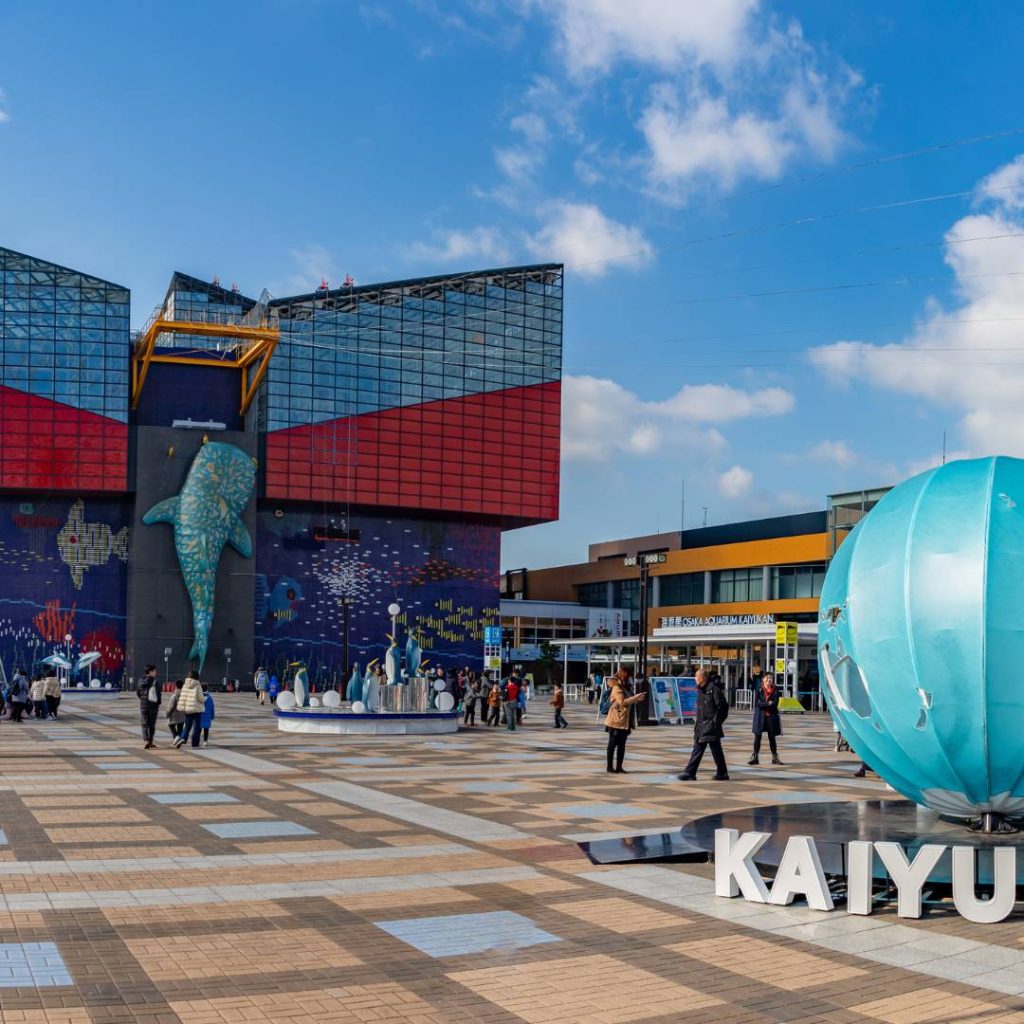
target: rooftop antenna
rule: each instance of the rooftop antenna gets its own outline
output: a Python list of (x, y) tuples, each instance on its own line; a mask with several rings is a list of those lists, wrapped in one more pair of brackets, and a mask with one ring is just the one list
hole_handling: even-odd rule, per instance
[(944, 429), (942, 439), (942, 465), (944, 466), (946, 463), (946, 432)]
[(703, 516), (703, 521), (702, 523), (703, 527), (707, 527), (708, 513), (709, 510), (707, 506), (702, 506)]

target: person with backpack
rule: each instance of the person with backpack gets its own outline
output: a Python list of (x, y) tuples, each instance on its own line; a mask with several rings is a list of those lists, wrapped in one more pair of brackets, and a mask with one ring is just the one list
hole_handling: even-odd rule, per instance
[(156, 665), (148, 664), (136, 690), (136, 694), (139, 701), (140, 721), (144, 742), (144, 749), (151, 749), (155, 747), (155, 731), (161, 700), (161, 689), (157, 679)]
[(28, 681), (24, 669), (19, 669), (15, 675), (11, 685), (10, 701), (11, 705), (11, 720), (15, 722), (21, 722), (29, 692)]
[(646, 699), (647, 694), (642, 690), (634, 694), (632, 690), (630, 671), (621, 667), (611, 679), (606, 695), (602, 696), (601, 708), (606, 708), (605, 729), (608, 734), (607, 755), (607, 772), (624, 774), (623, 762), (627, 740), (636, 723), (635, 710), (634, 705)]
[(204, 707), (200, 717), (200, 726), (202, 730), (202, 744), (203, 748), (208, 747), (209, 734), (215, 715), (215, 703), (212, 694), (208, 689), (204, 689)]
[(695, 673), (698, 693), (693, 748), (686, 769), (676, 777), (682, 781), (694, 781), (705, 751), (710, 748), (716, 767), (715, 781), (729, 781), (729, 776), (721, 742), (724, 735), (723, 726), (729, 712), (729, 706), (720, 682), (712, 683), (707, 670), (701, 668)]

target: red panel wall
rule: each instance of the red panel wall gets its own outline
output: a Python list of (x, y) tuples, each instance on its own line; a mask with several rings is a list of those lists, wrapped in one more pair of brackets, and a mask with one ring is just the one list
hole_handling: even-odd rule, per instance
[(0, 385), (0, 488), (123, 492), (127, 489), (128, 425), (112, 419)]
[(398, 408), (268, 433), (266, 444), (266, 496), (271, 498), (311, 500), (481, 514), (546, 522), (558, 518), (560, 434), (560, 381)]

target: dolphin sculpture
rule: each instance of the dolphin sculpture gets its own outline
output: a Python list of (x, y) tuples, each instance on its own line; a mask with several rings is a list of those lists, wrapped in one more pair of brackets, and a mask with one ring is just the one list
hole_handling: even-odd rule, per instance
[(203, 669), (214, 611), (216, 577), (223, 546), (229, 543), (242, 557), (249, 558), (253, 555), (252, 539), (240, 517), (254, 489), (256, 469), (254, 460), (238, 447), (227, 443), (208, 442), (196, 454), (180, 493), (153, 506), (143, 517), (143, 524), (169, 523), (174, 527), (175, 545), (183, 580), (193, 609), (194, 642), (188, 658), (198, 660), (199, 671)]

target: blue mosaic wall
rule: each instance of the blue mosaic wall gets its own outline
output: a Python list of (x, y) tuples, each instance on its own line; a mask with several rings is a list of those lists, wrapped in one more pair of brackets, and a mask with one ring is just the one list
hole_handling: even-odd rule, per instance
[(281, 512), (266, 507), (259, 512), (256, 548), (256, 658), (281, 675), (289, 662), (303, 660), (309, 667), (311, 680), (320, 684), (341, 677), (343, 654), (343, 603), (349, 601), (349, 657), (364, 667), (369, 659), (383, 657), (390, 625), (387, 606), (396, 600), (404, 610), (399, 622), (399, 641), (403, 648), (408, 629), (416, 628), (427, 663), (451, 668), (468, 664), (480, 669), (483, 625), (498, 621), (500, 529), (464, 523), (359, 515), (348, 518), (313, 512)]
[(4, 582), (0, 590), (0, 659), (8, 676), (16, 663), (28, 668), (57, 649), (68, 652), (65, 636), (71, 634), (70, 653), (73, 661), (82, 652), (97, 650), (102, 654), (96, 674), (116, 683), (122, 675), (125, 648), (127, 561), (130, 550), (130, 515), (127, 504), (116, 499), (68, 498), (33, 501), (20, 498), (0, 500), (0, 573)]

